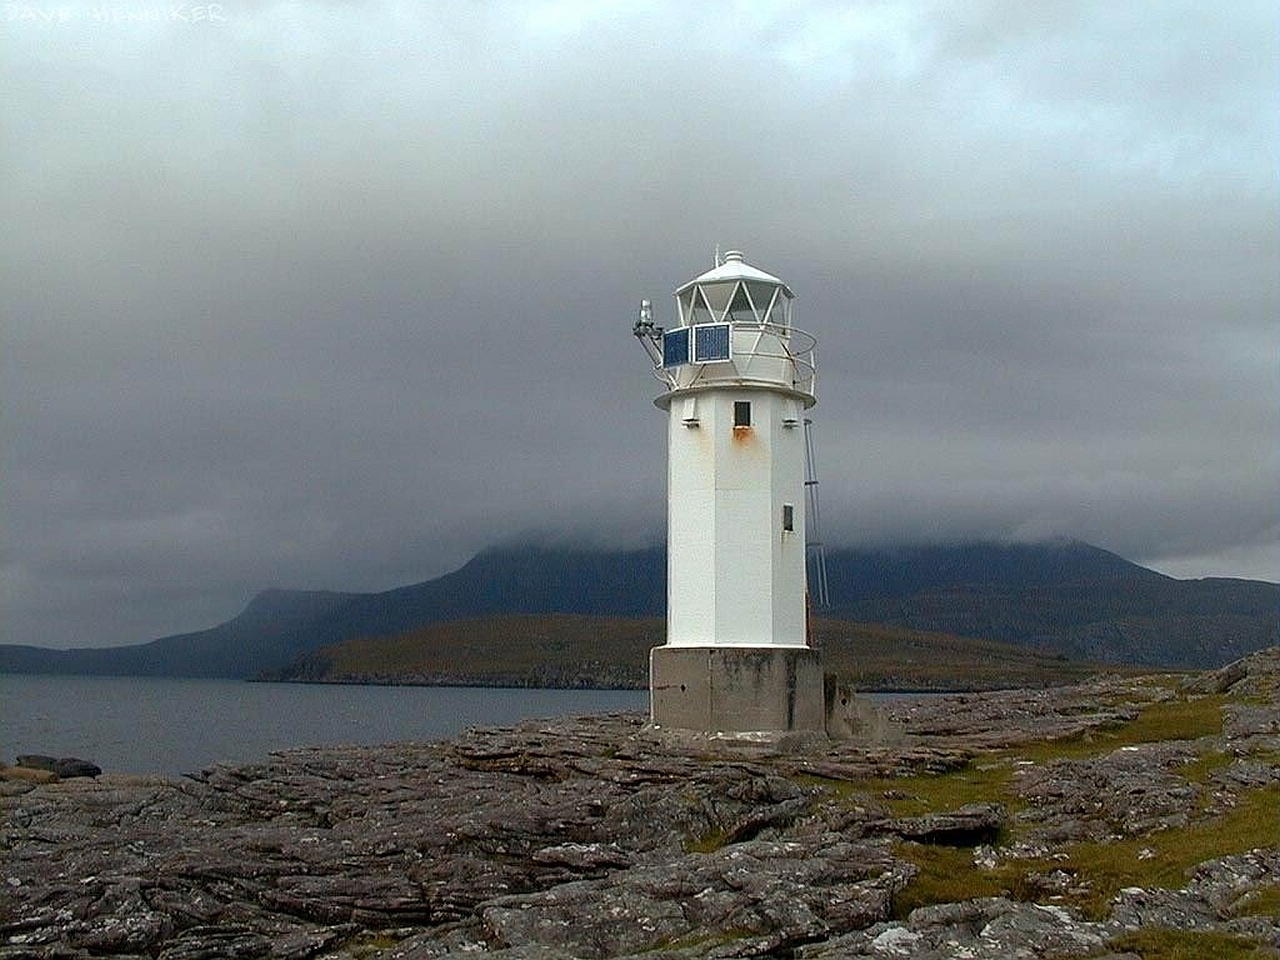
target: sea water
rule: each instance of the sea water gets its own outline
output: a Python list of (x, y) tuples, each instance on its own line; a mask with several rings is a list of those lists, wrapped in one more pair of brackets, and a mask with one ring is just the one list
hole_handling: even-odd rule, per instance
[(36, 753), (89, 760), (107, 772), (178, 775), (199, 770), (217, 761), (244, 762), (262, 759), (272, 750), (300, 746), (383, 743), (445, 739), (473, 726), (508, 726), (523, 719), (624, 711), (648, 712), (648, 691), (618, 691), (283, 684), (213, 679), (59, 676), (0, 674), (0, 762), (13, 763), (18, 753)]

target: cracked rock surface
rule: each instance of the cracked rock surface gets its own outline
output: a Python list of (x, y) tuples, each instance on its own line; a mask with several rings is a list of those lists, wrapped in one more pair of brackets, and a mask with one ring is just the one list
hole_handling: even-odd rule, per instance
[[(964, 849), (992, 869), (1031, 858), (1051, 861), (1060, 844), (1161, 836), (1280, 783), (1280, 651), (1270, 650), (1195, 681), (1199, 687), (1108, 677), (1074, 687), (898, 701), (886, 709), (899, 735), (880, 743), (830, 742), (814, 737), (716, 737), (652, 730), (636, 715), (601, 716), (471, 731), (450, 742), (282, 751), (255, 765), (215, 766), (184, 778), (6, 779), (0, 795), (0, 960), (103, 957), (425, 960), (480, 955), (511, 958), (892, 957), (1098, 957), (1126, 929), (1219, 931), (1280, 949), (1280, 919), (1247, 906), (1280, 893), (1280, 827), (1273, 844), (1200, 862), (1176, 886), (1128, 886), (1091, 919), (1051, 894), (1078, 881), (1041, 872), (1037, 895), (1015, 892), (900, 909), (920, 870), (909, 851), (937, 845)], [(1198, 739), (1148, 742), (1017, 767), (1015, 809), (967, 797), (943, 809), (907, 814), (894, 807), (893, 779), (952, 776), (1020, 745), (1083, 737), (1124, 724), (1149, 707), (1177, 696), (1221, 698), (1222, 733)], [(1199, 782), (1187, 774), (1207, 755), (1218, 759)]]

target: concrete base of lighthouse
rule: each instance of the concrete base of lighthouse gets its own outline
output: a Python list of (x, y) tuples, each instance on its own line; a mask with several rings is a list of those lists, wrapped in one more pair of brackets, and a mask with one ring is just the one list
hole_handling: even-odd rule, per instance
[(824, 678), (820, 655), (815, 649), (795, 647), (695, 647), (663, 646), (650, 650), (651, 719), (657, 726), (708, 732), (793, 731), (825, 731)]

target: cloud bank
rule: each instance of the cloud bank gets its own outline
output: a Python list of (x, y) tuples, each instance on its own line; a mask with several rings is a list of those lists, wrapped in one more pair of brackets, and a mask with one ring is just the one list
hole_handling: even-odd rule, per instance
[(440, 574), (516, 530), (564, 531), (600, 542), (638, 543), (662, 536), (666, 449), (654, 382), (628, 331), (641, 296), (669, 317), (668, 292), (709, 266), (714, 246), (737, 247), (799, 292), (799, 322), (819, 338), (818, 464), (829, 544), (1074, 535), (1179, 576), (1236, 575), (1280, 580), (1280, 401), (1278, 386), (1277, 21), (1270, 3), (992, 3), (761, 4), (227, 3), (198, 23), (145, 17), (145, 3), (106, 23), (91, 8), (6, 4), (0, 22), (0, 129), (4, 420), (4, 640), (59, 646), (134, 642), (227, 619), (263, 586), (378, 590)]

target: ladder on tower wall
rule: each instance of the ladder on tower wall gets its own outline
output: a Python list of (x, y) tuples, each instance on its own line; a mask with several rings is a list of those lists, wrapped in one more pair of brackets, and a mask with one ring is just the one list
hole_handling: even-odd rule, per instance
[(825, 553), (820, 533), (820, 523), (817, 470), (812, 425), (812, 419), (805, 417), (804, 422), (806, 513), (806, 555), (807, 577), (810, 597), (813, 604), (823, 608), (830, 606)]

